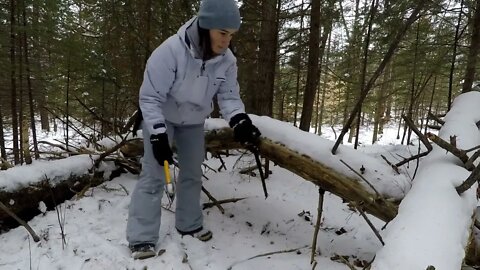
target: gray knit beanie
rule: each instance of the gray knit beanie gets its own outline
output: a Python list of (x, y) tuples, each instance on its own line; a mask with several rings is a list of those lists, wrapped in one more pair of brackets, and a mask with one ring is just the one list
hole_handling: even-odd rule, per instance
[(239, 10), (237, 4), (235, 0), (202, 0), (200, 8), (198, 14), (199, 26), (205, 29), (239, 29), (241, 22)]

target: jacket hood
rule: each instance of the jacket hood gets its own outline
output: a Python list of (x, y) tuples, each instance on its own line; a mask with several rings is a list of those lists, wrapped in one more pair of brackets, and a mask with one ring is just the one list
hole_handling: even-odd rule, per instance
[(183, 43), (188, 49), (194, 58), (201, 59), (203, 58), (203, 52), (200, 46), (200, 40), (198, 28), (198, 18), (195, 16), (188, 21), (182, 26), (178, 29), (177, 35), (179, 36)]

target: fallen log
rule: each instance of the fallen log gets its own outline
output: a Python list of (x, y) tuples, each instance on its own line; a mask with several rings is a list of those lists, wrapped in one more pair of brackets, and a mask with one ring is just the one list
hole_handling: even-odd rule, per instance
[[(261, 138), (259, 146), (259, 151), (262, 156), (272, 161), (276, 164), (294, 173), (332, 193), (342, 198), (346, 201), (355, 203), (357, 205), (362, 205), (362, 209), (366, 212), (371, 214), (382, 220), (387, 222), (395, 217), (398, 209), (397, 203), (392, 200), (378, 196), (371, 192), (360, 183), (358, 179), (346, 176), (318, 162), (307, 156), (292, 150), (285, 146), (264, 138)], [(233, 140), (233, 131), (229, 128), (223, 128), (210, 131), (205, 134), (206, 150), (214, 154), (227, 150), (240, 149), (244, 147)], [(127, 144), (122, 151), (128, 152), (128, 156), (132, 156), (139, 155), (143, 149), (141, 141), (134, 141), (135, 146)]]
[[(87, 186), (96, 186), (106, 181), (101, 177), (93, 177), (89, 175), (77, 176), (72, 174), (68, 179), (60, 180), (57, 184), (53, 185), (47, 179), (43, 181), (12, 191), (0, 190), (0, 201), (4, 204), (14, 213), (23, 220), (28, 220), (41, 213), (39, 209), (39, 203), (44, 202), (48, 209), (53, 209), (55, 205), (63, 202), (68, 199), (72, 198), (75, 194)], [(19, 225), (17, 221), (4, 211), (0, 211), (0, 231), (8, 230)]]
[[(315, 160), (304, 154), (299, 153), (282, 144), (276, 143), (263, 137), (260, 142), (259, 147), (260, 154), (280, 166), (295, 173), (325, 190), (330, 192), (342, 198), (347, 202), (362, 206), (361, 210), (371, 214), (384, 221), (389, 221), (395, 217), (397, 212), (397, 205), (393, 199), (385, 198), (378, 193), (374, 193), (362, 183), (361, 179), (345, 175)], [(73, 176), (63, 181), (56, 181), (56, 185), (51, 185), (47, 180), (9, 192), (0, 190), (0, 201), (10, 207), (13, 212), (22, 218), (39, 214), (38, 203), (42, 201), (52, 208), (54, 201), (58, 203), (68, 199), (88, 185), (95, 186), (103, 182), (103, 178), (92, 178), (88, 175), (83, 176)], [(233, 134), (231, 128), (222, 128), (207, 132), (205, 138), (207, 150), (215, 155), (220, 152), (231, 149), (243, 149), (242, 145), (233, 140)], [(132, 157), (142, 155), (143, 145), (142, 140), (127, 141), (113, 148), (120, 150), (125, 156)], [(9, 218), (7, 214), (0, 211), (0, 229), (11, 223), (7, 222)], [(55, 199), (50, 195), (55, 193)]]
[[(346, 176), (320, 163), (305, 155), (300, 154), (283, 145), (278, 144), (266, 139), (261, 139), (259, 146), (259, 151), (261, 155), (269, 159), (278, 165), (296, 174), (330, 192), (342, 198), (348, 202), (353, 202), (361, 204), (363, 210), (371, 214), (384, 221), (389, 221), (395, 217), (398, 209), (396, 204), (384, 198), (377, 196), (369, 191), (361, 184), (359, 180)], [(242, 148), (241, 145), (233, 141), (232, 129), (223, 129), (207, 133), (206, 140), (207, 150), (213, 152), (228, 149), (235, 149)]]

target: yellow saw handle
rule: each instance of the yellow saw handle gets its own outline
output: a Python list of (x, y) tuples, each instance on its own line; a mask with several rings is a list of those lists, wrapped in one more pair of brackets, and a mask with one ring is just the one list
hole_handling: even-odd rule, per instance
[(166, 182), (167, 189), (167, 193), (171, 195), (173, 195), (175, 191), (174, 190), (173, 184), (171, 181), (169, 166), (169, 164), (167, 160), (164, 160), (164, 170)]
[(167, 160), (164, 160), (164, 171), (166, 179), (166, 183), (169, 184), (171, 183), (170, 173), (169, 168), (169, 164)]

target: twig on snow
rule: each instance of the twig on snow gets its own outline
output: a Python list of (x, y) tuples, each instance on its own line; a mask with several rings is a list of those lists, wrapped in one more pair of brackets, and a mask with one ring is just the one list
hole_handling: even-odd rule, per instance
[(33, 238), (35, 242), (41, 241), (39, 237), (31, 227), (25, 221), (21, 219), (4, 204), (0, 201), (0, 208), (13, 218), (28, 231)]
[(234, 266), (247, 261), (250, 260), (261, 257), (263, 257), (278, 254), (288, 253), (295, 252), (301, 249), (307, 248), (308, 246), (309, 245), (301, 247), (287, 250), (283, 250), (277, 251), (269, 252), (257, 255), (254, 256), (234, 263), (227, 268), (227, 270), (231, 270)]
[(380, 194), (371, 183), (367, 180), (359, 173), (355, 170), (349, 165), (341, 159), (340, 158), (340, 162), (341, 162), (346, 166), (353, 172), (363, 180), (372, 188), (375, 193), (377, 197), (381, 198), (382, 196)]
[(207, 196), (211, 201), (213, 201), (214, 204), (219, 210), (222, 214), (225, 214), (225, 210), (224, 209), (221, 205), (216, 198), (214, 198), (206, 188), (202, 186), (202, 190)]
[(320, 227), (321, 220), (322, 216), (324, 199), (325, 190), (319, 187), (319, 197), (318, 201), (317, 218), (314, 231), (312, 243), (312, 247), (310, 264), (314, 264), (315, 260), (316, 249), (318, 234)]
[[(204, 203), (203, 204), (203, 209), (205, 209), (210, 208), (214, 206), (218, 206), (222, 204), (229, 203), (233, 203), (246, 199), (246, 197), (242, 197), (244, 198), (234, 198), (222, 200), (218, 200), (214, 202)], [(222, 214), (224, 214), (223, 212)]]
[(391, 166), (394, 171), (398, 174), (400, 174), (398, 167), (390, 162), (382, 153), (381, 157), (385, 160), (387, 164)]
[(367, 217), (365, 213), (362, 208), (358, 205), (356, 205), (356, 209), (359, 211), (360, 215), (364, 218), (367, 223), (379, 240), (381, 243), (383, 247), (385, 244), (380, 234), (368, 217)]

